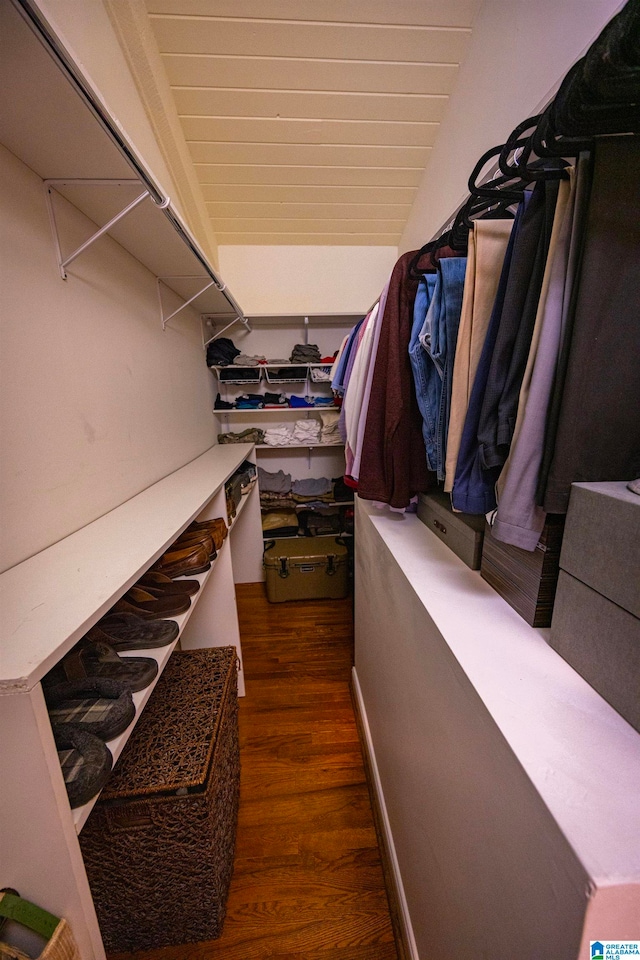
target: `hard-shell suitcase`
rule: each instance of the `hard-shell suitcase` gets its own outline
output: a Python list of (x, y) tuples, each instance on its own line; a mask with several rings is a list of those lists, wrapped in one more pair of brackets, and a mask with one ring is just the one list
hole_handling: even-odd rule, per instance
[(346, 597), (349, 591), (348, 562), (348, 549), (340, 537), (316, 537), (266, 541), (263, 562), (265, 570), (267, 597), (270, 602), (282, 602), (291, 600), (328, 598), (337, 599)]

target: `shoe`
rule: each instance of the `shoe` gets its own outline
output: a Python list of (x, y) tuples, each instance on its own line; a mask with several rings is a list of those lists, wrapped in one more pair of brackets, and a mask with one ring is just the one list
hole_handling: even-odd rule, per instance
[(179, 625), (173, 620), (161, 620), (149, 621), (130, 613), (125, 612), (116, 614), (112, 613), (105, 616), (85, 635), (85, 639), (101, 642), (105, 642), (118, 651), (146, 649), (165, 646), (177, 639), (179, 632)]
[(202, 545), (178, 550), (167, 550), (152, 567), (153, 571), (161, 572), (172, 579), (178, 577), (203, 573), (209, 570), (211, 566), (207, 550)]
[(150, 592), (158, 589), (168, 595), (175, 593), (185, 594), (192, 597), (200, 588), (200, 584), (198, 580), (192, 579), (174, 581), (169, 577), (157, 571), (149, 570), (138, 581), (136, 584)]
[(181, 614), (188, 610), (191, 602), (189, 596), (176, 594), (159, 597), (135, 585), (112, 607), (112, 612), (128, 612), (147, 619), (160, 619)]
[(186, 530), (205, 530), (209, 531), (213, 538), (217, 550), (220, 550), (224, 541), (228, 534), (228, 529), (224, 519), (222, 517), (204, 521), (193, 521)]
[(197, 546), (202, 546), (207, 550), (210, 560), (216, 559), (217, 553), (212, 536), (208, 531), (203, 530), (199, 531), (186, 531), (177, 538), (172, 545), (171, 550), (184, 549)]
[(112, 756), (107, 746), (100, 738), (70, 724), (59, 725), (53, 724), (52, 729), (71, 809), (82, 806), (99, 793), (107, 782), (112, 766)]
[(61, 725), (70, 724), (105, 741), (112, 739), (125, 731), (135, 717), (135, 707), (130, 692), (124, 684), (115, 680), (91, 677), (78, 680), (70, 680), (48, 687), (42, 687), (52, 725)]
[(119, 681), (132, 693), (145, 689), (154, 680), (158, 673), (158, 663), (154, 658), (132, 657), (121, 658), (111, 644), (99, 641), (82, 642), (63, 658), (60, 664), (66, 680), (77, 680), (89, 677), (97, 677)]

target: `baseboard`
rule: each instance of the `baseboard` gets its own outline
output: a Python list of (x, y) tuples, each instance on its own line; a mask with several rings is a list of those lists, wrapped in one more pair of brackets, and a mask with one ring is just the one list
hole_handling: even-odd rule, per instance
[(357, 726), (363, 750), (365, 769), (382, 863), (386, 889), (398, 956), (398, 960), (419, 960), (418, 954), (394, 845), (365, 708), (355, 666), (353, 667), (351, 690)]

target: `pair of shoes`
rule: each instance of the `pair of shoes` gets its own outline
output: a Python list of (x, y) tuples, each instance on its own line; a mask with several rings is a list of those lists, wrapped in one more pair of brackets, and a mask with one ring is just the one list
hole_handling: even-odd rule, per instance
[(87, 677), (76, 680), (69, 680), (56, 684), (42, 686), (52, 726), (65, 726), (70, 725), (77, 727), (106, 741), (118, 736), (128, 727), (135, 717), (135, 709), (131, 692), (125, 684), (116, 680), (99, 677)]
[(133, 585), (111, 609), (115, 613), (131, 613), (145, 619), (160, 619), (181, 614), (187, 611), (190, 606), (190, 598), (186, 593), (178, 594), (161, 594)]
[(104, 640), (92, 640), (85, 637), (43, 678), (43, 687), (47, 688), (66, 681), (81, 680), (91, 677), (120, 681), (132, 693), (145, 689), (155, 678), (158, 672), (158, 664), (155, 659), (146, 657), (133, 657), (121, 658), (113, 646)]
[(84, 639), (92, 641), (106, 643), (116, 651), (139, 650), (161, 647), (170, 644), (178, 637), (179, 631), (178, 624), (172, 620), (146, 620), (134, 614), (124, 612), (122, 613), (109, 613), (99, 621), (89, 630)]
[(194, 579), (173, 580), (164, 574), (154, 570), (149, 570), (138, 580), (137, 585), (146, 590), (153, 593), (157, 592), (160, 595), (185, 594), (192, 597), (200, 588), (200, 584), (198, 580)]
[(208, 531), (213, 538), (216, 549), (220, 550), (224, 541), (228, 534), (228, 529), (223, 517), (202, 521), (193, 521), (186, 530), (201, 531)]
[(209, 551), (202, 545), (177, 549), (169, 548), (152, 567), (153, 572), (159, 572), (172, 579), (179, 577), (203, 573), (210, 569)]
[(187, 529), (178, 537), (172, 546), (171, 550), (199, 546), (203, 546), (208, 552), (210, 560), (216, 559), (217, 551), (212, 537), (209, 531), (205, 530), (200, 530), (194, 531)]

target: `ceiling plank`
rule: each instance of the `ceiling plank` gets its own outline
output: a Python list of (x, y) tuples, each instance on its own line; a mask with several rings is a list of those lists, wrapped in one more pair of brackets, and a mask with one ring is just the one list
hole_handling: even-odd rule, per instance
[(230, 117), (297, 118), (382, 121), (437, 122), (442, 120), (448, 101), (448, 96), (361, 94), (315, 91), (298, 92), (274, 90), (238, 90), (184, 87), (173, 87), (172, 91), (179, 115), (206, 117)]
[(194, 164), (199, 180), (203, 186), (221, 184), (236, 185), (267, 185), (350, 186), (405, 186), (418, 187), (423, 174), (422, 167), (324, 166), (259, 165), (258, 163), (245, 162), (234, 164), (198, 163)]
[(265, 233), (217, 232), (218, 245), (346, 245), (361, 246), (374, 245), (397, 246), (401, 236), (400, 232), (384, 234), (355, 233), (333, 234), (307, 234)]
[(215, 220), (227, 218), (252, 219), (305, 219), (322, 221), (329, 219), (362, 219), (373, 220), (382, 219), (386, 221), (394, 219), (400, 222), (405, 222), (410, 211), (411, 204), (377, 203), (358, 203), (353, 201), (345, 203), (328, 203), (297, 202), (291, 203), (265, 202), (252, 202), (208, 202), (206, 206), (210, 217)]
[(235, 202), (254, 203), (334, 203), (358, 203), (411, 204), (417, 192), (417, 187), (373, 186), (351, 186), (285, 185), (209, 184), (202, 184), (202, 193), (206, 202), (231, 204)]
[(354, 166), (425, 167), (429, 154), (429, 148), (389, 146), (344, 145), (263, 143), (221, 143), (193, 142), (188, 145), (196, 163), (253, 164), (272, 164), (330, 166)]
[(171, 86), (181, 86), (267, 89), (397, 93), (447, 95), (452, 91), (458, 71), (457, 63), (452, 64), (363, 62), (337, 59), (315, 60), (285, 56), (278, 58), (216, 55), (188, 54), (164, 54), (163, 61)]
[(236, 143), (291, 144), (353, 145), (401, 147), (422, 147), (434, 145), (439, 123), (413, 123), (382, 121), (340, 121), (272, 119), (249, 117), (222, 118), (200, 117), (181, 117), (181, 123), (187, 142)]
[(357, 23), (335, 24), (264, 20), (239, 20), (214, 17), (192, 17), (151, 15), (150, 20), (161, 53), (191, 53), (248, 56), (291, 56), (309, 59), (322, 58), (392, 62), (406, 62), (459, 63), (466, 51), (470, 34), (469, 28), (373, 25)]
[(327, 233), (355, 232), (372, 234), (402, 232), (406, 219), (316, 219), (297, 219), (263, 218), (251, 219), (238, 216), (229, 218), (210, 218), (216, 234), (236, 231), (249, 232), (308, 233), (308, 234)]
[[(335, 22), (364, 22), (382, 24), (402, 24), (410, 26), (444, 26), (459, 27), (470, 26), (480, 4), (480, 0), (425, 0), (392, 0), (324, 0), (320, 3), (316, 0), (270, 0), (267, 8), (263, 0), (215, 0), (215, 14), (222, 17), (255, 18)], [(147, 0), (147, 11), (154, 14), (172, 14), (188, 16), (206, 16), (211, 14), (212, 6), (211, 0)]]

